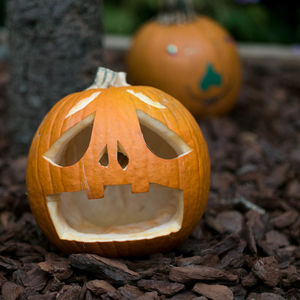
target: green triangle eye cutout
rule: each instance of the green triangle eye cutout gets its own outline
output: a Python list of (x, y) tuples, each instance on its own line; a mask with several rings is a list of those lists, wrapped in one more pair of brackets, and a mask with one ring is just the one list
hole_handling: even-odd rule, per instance
[(206, 72), (203, 78), (200, 82), (200, 87), (203, 91), (207, 91), (211, 86), (220, 86), (222, 83), (222, 76), (214, 70), (213, 65), (209, 63), (206, 68)]

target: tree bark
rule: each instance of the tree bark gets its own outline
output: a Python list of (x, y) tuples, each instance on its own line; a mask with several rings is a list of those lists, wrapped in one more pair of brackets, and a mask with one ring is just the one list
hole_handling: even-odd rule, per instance
[(102, 0), (8, 0), (7, 5), (7, 25), (9, 29), (10, 64), (10, 73), (11, 79), (9, 89), (9, 101), (8, 125), (12, 142), (12, 153), (17, 154), (26, 153), (29, 147), (32, 138), (39, 124), (45, 115), (54, 104), (64, 96), (70, 93), (82, 90), (92, 83), (98, 66), (102, 65), (102, 25), (101, 20)]

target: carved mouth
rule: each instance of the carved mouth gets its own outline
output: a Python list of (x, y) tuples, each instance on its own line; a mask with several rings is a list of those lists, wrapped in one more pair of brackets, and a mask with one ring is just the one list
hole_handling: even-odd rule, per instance
[(202, 104), (206, 106), (212, 105), (216, 103), (225, 96), (230, 93), (230, 92), (233, 88), (233, 85), (226, 85), (225, 88), (216, 95), (211, 97), (207, 98), (200, 99), (198, 95), (194, 92), (192, 88), (188, 86), (185, 87), (186, 92), (188, 93), (190, 97), (196, 101), (197, 101), (201, 100)]
[(70, 192), (65, 192), (60, 194), (48, 195), (47, 200), (48, 209), (57, 233), (61, 239), (85, 242), (95, 242), (124, 241), (146, 239), (150, 239), (161, 236), (169, 235), (170, 233), (179, 231), (181, 227), (182, 223), (184, 207), (183, 203), (183, 191), (179, 189), (175, 189), (156, 184), (149, 183), (149, 192), (143, 193), (131, 193), (131, 185), (122, 185), (106, 186), (104, 198), (88, 200), (86, 191)]

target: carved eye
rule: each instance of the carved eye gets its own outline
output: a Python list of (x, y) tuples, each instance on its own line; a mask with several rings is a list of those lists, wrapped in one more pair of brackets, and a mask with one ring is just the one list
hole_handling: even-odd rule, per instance
[(188, 153), (193, 150), (184, 142), (180, 136), (171, 130), (165, 125), (159, 121), (153, 118), (141, 110), (137, 110), (137, 114), (143, 136), (147, 146), (155, 155), (161, 158), (167, 159), (171, 159), (179, 157)]
[(92, 114), (62, 134), (62, 136), (52, 145), (48, 151), (44, 153), (43, 157), (47, 160), (54, 165), (64, 167), (73, 165), (81, 159), (85, 153), (89, 146), (90, 141), (94, 122), (95, 114)]

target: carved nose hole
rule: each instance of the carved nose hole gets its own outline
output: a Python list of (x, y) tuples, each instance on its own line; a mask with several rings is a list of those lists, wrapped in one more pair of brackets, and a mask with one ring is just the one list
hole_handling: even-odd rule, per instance
[(120, 143), (118, 140), (117, 145), (117, 159), (121, 167), (125, 170), (127, 168), (129, 161), (128, 155), (127, 154), (124, 148)]
[(100, 157), (99, 162), (102, 166), (107, 167), (109, 163), (109, 158), (107, 148), (107, 144), (103, 149), (100, 154)]

